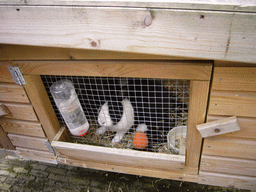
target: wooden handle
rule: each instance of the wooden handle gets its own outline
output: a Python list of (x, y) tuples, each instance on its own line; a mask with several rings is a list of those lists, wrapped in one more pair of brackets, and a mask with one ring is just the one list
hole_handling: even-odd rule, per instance
[(241, 130), (240, 125), (239, 127), (238, 121), (236, 116), (234, 116), (232, 117), (226, 118), (211, 122), (198, 125), (197, 124), (197, 129), (200, 133), (202, 137), (202, 138), (214, 136), (218, 135), (232, 132)]
[(10, 113), (9, 109), (3, 104), (0, 104), (0, 116), (2, 116), (6, 115)]

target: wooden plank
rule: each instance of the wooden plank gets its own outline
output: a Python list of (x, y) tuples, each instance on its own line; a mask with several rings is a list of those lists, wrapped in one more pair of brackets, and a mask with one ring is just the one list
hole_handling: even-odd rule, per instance
[(8, 136), (13, 144), (14, 146), (26, 148), (35, 149), (44, 151), (48, 151), (48, 149), (45, 144), (48, 140), (46, 139), (35, 137), (25, 136), (21, 135), (11, 134), (9, 132)]
[(159, 178), (176, 180), (193, 182), (197, 182), (198, 178), (198, 175), (183, 174), (170, 171), (171, 170), (156, 169), (152, 166), (149, 168), (124, 165), (113, 164), (96, 162), (94, 161), (83, 161), (75, 159), (63, 157), (58, 157), (57, 160), (59, 164), (64, 164), (73, 166), (77, 166), (87, 168), (103, 170), (107, 171), (114, 172), (129, 174), (133, 174), (142, 176), (153, 177)]
[[(131, 53), (123, 52), (104, 51), (98, 50), (92, 50), (76, 49), (68, 48), (50, 47), (34, 46), (16, 45), (4, 44), (0, 44), (1, 53), (0, 56), (0, 60), (76, 60), (86, 60), (84, 59), (91, 60), (89, 59), (104, 60), (116, 59), (123, 60), (180, 60), (188, 60), (188, 58), (176, 57), (148, 54)], [(0, 61), (0, 75), (4, 73), (3, 69), (7, 70), (7, 74), (9, 72), (8, 68), (1, 66), (4, 63)], [(7, 80), (7, 77), (0, 76), (0, 81), (5, 81)], [(14, 82), (12, 78), (11, 76), (8, 76), (8, 80), (12, 80), (11, 82)], [(6, 78), (4, 79), (2, 80), (2, 78)]]
[(10, 112), (10, 114), (4, 116), (4, 118), (16, 119), (25, 120), (34, 121), (38, 121), (37, 117), (35, 113), (32, 105), (30, 104), (26, 104), (8, 103), (4, 102), (1, 104), (3, 104), (7, 107)]
[[(225, 134), (225, 137), (232, 137), (243, 138), (247, 138), (256, 139), (256, 128), (255, 130), (256, 124), (256, 118), (250, 118), (238, 117), (238, 122), (241, 128), (242, 129), (238, 132), (229, 133)], [(224, 118), (226, 118), (226, 116), (216, 116), (208, 115), (207, 118), (207, 122), (209, 122)]]
[(256, 161), (254, 160), (240, 159), (232, 158), (220, 157), (204, 155), (203, 154), (201, 162), (200, 171), (204, 171), (221, 173), (232, 174), (246, 176), (252, 176), (256, 177)]
[(30, 103), (30, 102), (22, 86), (14, 84), (5, 83), (1, 83), (0, 86), (0, 101), (16, 102), (25, 103)]
[(202, 144), (202, 138), (200, 134), (196, 128), (196, 124), (197, 125), (205, 122), (207, 104), (208, 98), (209, 86), (209, 82), (207, 81), (191, 81), (190, 84), (189, 110), (188, 115), (188, 125), (187, 129), (186, 146), (186, 166), (189, 167), (198, 168)]
[(203, 154), (204, 155), (210, 155), (215, 156), (228, 157), (239, 158), (256, 160), (256, 149), (255, 151), (256, 144), (256, 140), (250, 139), (234, 138), (228, 137), (215, 136), (215, 137), (204, 138)]
[(103, 147), (86, 145), (56, 141), (52, 141), (51, 144), (54, 149), (59, 153), (69, 158), (74, 159), (85, 161), (89, 161), (98, 162), (104, 164), (113, 164), (126, 166), (147, 167), (153, 167), (157, 169), (171, 170), (172, 172), (181, 173), (183, 168), (185, 170), (185, 156), (181, 156), (164, 154), (157, 154), (148, 152), (144, 152), (132, 150), (120, 149)]
[(197, 129), (200, 133), (202, 137), (202, 138), (214, 136), (237, 131), (240, 131), (241, 129), (238, 123), (237, 117), (236, 116), (232, 116), (234, 117), (225, 118), (211, 122), (206, 123), (197, 125)]
[[(192, 10), (161, 9), (135, 8), (102, 7), (60, 6), (16, 6), (0, 6), (0, 13), (0, 30), (1, 34), (0, 41), (7, 44), (15, 44), (45, 46), (89, 49), (98, 50), (118, 51), (139, 53), (165, 55), (181, 57), (188, 57), (213, 60), (224, 60), (256, 63), (256, 51), (255, 44), (256, 30), (254, 27), (254, 22), (256, 17), (256, 13), (244, 13)], [(146, 16), (150, 21), (149, 25), (145, 24)]]
[(17, 147), (16, 150), (19, 157), (30, 160), (42, 162), (46, 163), (57, 164), (57, 161), (55, 155), (52, 153), (44, 151), (34, 150), (25, 148)]
[(211, 93), (209, 107), (208, 114), (213, 115), (228, 115), (237, 116), (252, 117), (256, 117), (256, 92), (243, 92), (223, 91), (212, 91)]
[(5, 116), (10, 113), (9, 109), (4, 105), (0, 103), (0, 117), (3, 116)]
[(42, 125), (45, 133), (50, 141), (52, 140), (58, 131), (60, 127), (60, 125), (55, 113), (48, 96), (40, 76), (32, 75), (24, 75), (25, 81), (26, 81), (26, 85), (24, 85), (24, 87), (29, 96), (30, 99), (38, 118)]
[(23, 135), (27, 135), (32, 136), (45, 138), (45, 135), (40, 123), (36, 122), (22, 121), (18, 120), (4, 119), (0, 119), (0, 123), (5, 131), (5, 132), (19, 134)]
[(54, 61), (56, 62), (48, 61), (35, 61), (31, 62), (27, 61), (19, 62), (14, 62), (15, 65), (19, 65), (21, 70), (23, 74), (40, 75), (65, 75), (88, 76), (100, 76), (123, 77), (129, 77), (152, 78), (182, 79), (199, 80), (210, 80), (211, 72), (211, 63), (207, 63), (198, 61), (197, 62), (179, 61), (180, 62), (174, 61), (175, 62), (169, 61), (116, 61), (107, 60), (105, 61), (89, 61)]
[(143, 8), (141, 7), (148, 8), (157, 8), (188, 9), (210, 10), (221, 11), (219, 10), (225, 11), (236, 11), (255, 12), (255, 1), (251, 0), (243, 1), (245, 0), (232, 0), (228, 1), (218, 0), (213, 1), (203, 0), (193, 0), (193, 2), (184, 0), (170, 0), (166, 1), (144, 0), (141, 1), (133, 0), (128, 1), (124, 0), (107, 1), (101, 0), (89, 0), (91, 1), (83, 0), (50, 0), (46, 1), (36, 0), (31, 0), (27, 2), (16, 0), (0, 0), (0, 4), (7, 5), (46, 5), (51, 6), (55, 5), (78, 6), (95, 6), (118, 7), (132, 7)]
[(2, 147), (6, 149), (10, 149), (14, 150), (15, 148), (7, 135), (7, 134), (4, 130), (0, 124), (0, 143)]
[(256, 67), (215, 67), (214, 70), (213, 80), (212, 87), (213, 90), (238, 91), (256, 91)]
[[(0, 82), (1, 82), (15, 83), (15, 81), (14, 81), (8, 68), (8, 66), (11, 66), (11, 62), (5, 61), (0, 61)], [(2, 45), (0, 44), (1, 53), (0, 56), (0, 60), (4, 60), (6, 59), (1, 59), (3, 56), (4, 58), (4, 53), (2, 53)]]
[(200, 171), (199, 176), (198, 184), (212, 185), (225, 187), (229, 187), (243, 189), (252, 190), (256, 190), (256, 177), (241, 176), (235, 175), (222, 174), (218, 173), (206, 172)]

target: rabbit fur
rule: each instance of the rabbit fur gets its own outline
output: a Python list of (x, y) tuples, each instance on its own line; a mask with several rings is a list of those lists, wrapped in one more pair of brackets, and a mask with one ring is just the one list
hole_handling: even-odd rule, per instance
[(125, 99), (121, 102), (123, 106), (123, 112), (122, 116), (120, 120), (117, 124), (114, 125), (112, 120), (111, 119), (109, 112), (108, 102), (104, 103), (104, 105), (102, 106), (98, 116), (98, 123), (102, 126), (98, 129), (97, 129), (96, 133), (100, 135), (105, 133), (108, 130), (117, 132), (116, 133), (116, 134), (112, 141), (112, 143), (117, 143), (121, 141), (125, 133), (133, 126), (134, 122), (134, 111), (133, 107), (128, 99)]

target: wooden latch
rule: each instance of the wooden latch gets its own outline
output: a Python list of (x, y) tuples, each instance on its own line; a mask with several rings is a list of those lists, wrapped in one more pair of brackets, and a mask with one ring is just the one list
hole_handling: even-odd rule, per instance
[(231, 117), (227, 118), (226, 118), (215, 121), (197, 125), (197, 129), (200, 133), (202, 137), (202, 138), (214, 136), (223, 134), (237, 131), (241, 130), (240, 125), (239, 127), (238, 121), (236, 116)]

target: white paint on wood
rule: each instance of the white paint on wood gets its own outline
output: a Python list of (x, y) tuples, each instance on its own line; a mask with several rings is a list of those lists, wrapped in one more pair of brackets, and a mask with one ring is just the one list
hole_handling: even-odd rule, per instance
[[(122, 51), (126, 52), (143, 53), (206, 59), (237, 61), (256, 63), (256, 32), (255, 25), (256, 13), (250, 13), (221, 12), (213, 11), (191, 10), (164, 9), (126, 8), (107, 7), (51, 6), (0, 6), (0, 39), (1, 43), (62, 47), (101, 50)], [(153, 21), (149, 26), (145, 25), (145, 18), (151, 15)]]
[(200, 133), (202, 137), (202, 138), (214, 136), (237, 131), (240, 131), (241, 129), (238, 123), (237, 117), (235, 116), (227, 118), (226, 118), (215, 121), (210, 122), (202, 124), (197, 125), (197, 129)]

